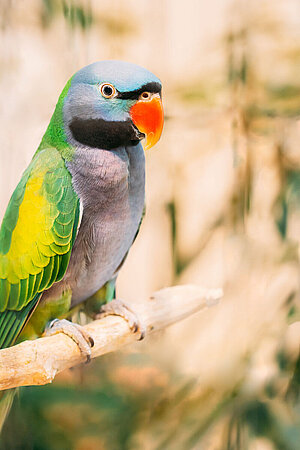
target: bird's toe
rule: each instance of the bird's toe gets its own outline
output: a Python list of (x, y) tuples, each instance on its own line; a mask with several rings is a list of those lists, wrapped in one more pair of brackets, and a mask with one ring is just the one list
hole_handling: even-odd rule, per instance
[(127, 321), (129, 326), (133, 333), (139, 333), (139, 340), (141, 340), (145, 337), (146, 329), (139, 319), (136, 313), (125, 303), (121, 300), (115, 299), (106, 304), (101, 307), (100, 312), (96, 314), (95, 319), (100, 319), (109, 315), (115, 315), (119, 316), (123, 318)]
[(89, 362), (91, 358), (91, 349), (94, 345), (94, 341), (91, 335), (85, 331), (84, 327), (78, 324), (69, 321), (65, 319), (62, 320), (56, 319), (49, 323), (45, 330), (44, 336), (50, 336), (54, 335), (58, 333), (62, 333), (70, 337), (78, 346), (80, 351), (86, 358), (87, 362)]

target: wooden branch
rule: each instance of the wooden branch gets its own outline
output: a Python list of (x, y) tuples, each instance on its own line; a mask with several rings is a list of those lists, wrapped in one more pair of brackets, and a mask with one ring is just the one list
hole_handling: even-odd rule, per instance
[[(60, 333), (49, 337), (45, 337), (30, 341), (26, 341), (20, 344), (0, 351), (0, 390), (29, 385), (42, 385), (52, 382), (56, 374), (66, 369), (79, 364), (85, 361), (76, 343), (69, 337), (64, 334)], [(140, 320), (146, 327), (146, 335), (151, 332), (162, 329), (194, 313), (217, 303), (222, 296), (222, 289), (206, 289), (192, 285), (179, 286), (167, 288), (156, 292), (147, 300), (138, 304), (131, 304), (132, 309), (136, 312)], [(126, 321), (119, 316), (110, 316), (87, 324), (84, 328), (93, 337), (95, 344), (92, 350), (92, 358), (117, 350), (126, 344), (136, 342), (137, 338), (130, 330)]]

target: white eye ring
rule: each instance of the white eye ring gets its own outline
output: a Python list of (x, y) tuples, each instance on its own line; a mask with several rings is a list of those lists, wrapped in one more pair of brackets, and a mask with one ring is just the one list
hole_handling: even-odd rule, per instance
[(102, 83), (100, 86), (100, 91), (103, 97), (106, 98), (111, 98), (115, 96), (116, 94), (116, 90), (114, 86), (112, 84), (108, 83)]
[(140, 99), (145, 101), (150, 100), (151, 96), (151, 93), (146, 91), (144, 92), (140, 95)]

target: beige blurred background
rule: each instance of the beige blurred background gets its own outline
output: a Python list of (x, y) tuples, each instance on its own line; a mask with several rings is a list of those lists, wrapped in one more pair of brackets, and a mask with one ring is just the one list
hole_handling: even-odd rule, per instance
[(0, 217), (2, 217), (11, 193), (38, 146), (64, 84), (77, 69), (93, 61), (105, 59), (123, 59), (142, 65), (154, 72), (162, 81), (166, 120), (163, 135), (158, 145), (147, 153), (147, 213), (140, 232), (118, 281), (118, 296), (128, 300), (144, 298), (156, 290), (173, 284), (194, 283), (209, 287), (222, 287), (225, 294), (221, 304), (202, 315), (196, 315), (129, 351), (134, 355), (146, 354), (152, 361), (147, 371), (140, 362), (134, 370), (125, 363), (107, 360), (107, 367), (113, 364), (113, 382), (135, 392), (135, 382), (141, 385), (141, 404), (146, 392), (159, 386), (161, 391), (147, 407), (141, 406), (126, 441), (121, 437), (117, 444), (99, 432), (87, 430), (85, 418), (78, 424), (77, 435), (70, 425), (66, 433), (73, 436), (65, 446), (63, 439), (57, 443), (15, 448), (67, 448), (90, 449), (102, 448), (249, 449), (262, 450), (299, 448), (299, 344), (300, 340), (298, 243), (300, 238), (300, 3), (296, 0), (254, 0), (250, 1), (214, 0), (147, 0), (0, 0)]

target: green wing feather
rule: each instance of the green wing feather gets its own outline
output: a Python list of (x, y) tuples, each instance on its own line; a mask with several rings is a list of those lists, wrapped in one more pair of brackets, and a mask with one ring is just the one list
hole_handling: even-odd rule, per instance
[(22, 178), (11, 198), (0, 229), (0, 349), (12, 345), (37, 303), (43, 291), (50, 288), (52, 284), (62, 279), (66, 271), (77, 230), (79, 218), (79, 200), (72, 186), (71, 176), (60, 153), (54, 147), (37, 153)]

